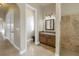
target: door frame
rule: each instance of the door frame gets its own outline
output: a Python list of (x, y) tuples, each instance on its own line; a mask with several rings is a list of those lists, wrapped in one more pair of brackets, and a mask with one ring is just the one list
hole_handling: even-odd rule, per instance
[[(31, 4), (26, 4), (26, 8), (27, 10), (27, 7), (34, 11), (34, 24), (35, 36), (35, 45), (38, 45), (39, 43), (39, 39), (38, 30), (38, 26), (37, 13), (37, 9), (30, 5)], [(26, 34), (24, 35), (28, 35), (26, 31)], [(27, 31), (27, 29), (25, 30)], [(28, 11), (26, 11), (26, 12), (27, 12)]]
[(60, 25), (61, 19), (61, 3), (56, 3), (56, 22), (55, 23), (56, 27), (55, 25), (56, 33), (56, 45), (55, 43), (56, 47), (55, 52), (55, 56), (60, 56), (60, 41), (61, 39), (60, 38), (61, 34), (60, 36), (61, 32), (60, 29), (61, 31), (61, 25), (60, 27), (61, 23)]

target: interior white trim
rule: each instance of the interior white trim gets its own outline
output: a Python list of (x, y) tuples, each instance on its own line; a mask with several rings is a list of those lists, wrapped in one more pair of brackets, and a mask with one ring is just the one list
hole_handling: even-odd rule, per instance
[[(25, 36), (26, 38), (25, 33), (25, 4), (21, 4), (17, 3), (18, 8), (19, 6), (20, 16), (20, 51), (24, 50), (26, 47), (27, 45), (27, 41), (26, 43), (25, 39), (26, 41)], [(20, 53), (20, 52), (19, 51), (19, 53)]]
[(26, 49), (25, 49), (21, 51), (20, 50), (20, 55), (23, 55), (26, 51)]
[(56, 20), (55, 24), (56, 32), (56, 45), (55, 43), (56, 47), (56, 50), (55, 55), (58, 56), (60, 55), (60, 27), (61, 15), (61, 3), (56, 3)]
[(35, 42), (35, 45), (39, 45), (41, 43), (39, 42)]
[[(34, 22), (35, 26), (34, 24), (35, 30), (35, 43), (36, 45), (40, 43), (37, 42), (39, 42), (39, 38), (38, 31), (38, 27), (37, 14), (37, 9), (32, 6), (28, 4), (26, 4), (26, 8), (27, 7), (34, 11), (35, 13), (35, 18)], [(26, 35), (27, 37), (27, 34)]]
[(4, 38), (3, 36), (4, 40), (9, 39), (8, 37), (4, 36)]
[(11, 40), (7, 38), (8, 41), (18, 50), (20, 50), (20, 48), (16, 46), (13, 42), (9, 41)]
[(32, 39), (28, 39), (30, 40), (26, 40), (26, 42), (29, 42), (34, 40)]
[(26, 4), (28, 8), (31, 8), (33, 10), (37, 10), (37, 9), (28, 4)]

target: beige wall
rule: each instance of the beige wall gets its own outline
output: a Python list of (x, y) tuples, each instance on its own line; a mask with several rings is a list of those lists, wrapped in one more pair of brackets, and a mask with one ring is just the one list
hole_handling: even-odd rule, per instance
[(54, 3), (49, 3), (51, 4), (41, 7), (42, 14), (43, 20), (45, 17), (46, 16), (56, 15), (56, 4)]
[(61, 11), (62, 16), (65, 15), (70, 15), (75, 14), (79, 14), (79, 6), (78, 8), (79, 4), (79, 3), (62, 3), (61, 6), (62, 10), (61, 8), (62, 13)]
[(60, 52), (61, 50), (61, 55), (79, 55), (79, 35), (78, 37), (79, 33), (79, 4), (62, 4), (62, 8), (61, 11), (62, 15), (61, 24), (61, 49)]
[(1, 12), (0, 14), (0, 18), (4, 18), (2, 19), (5, 20), (5, 13)]
[(5, 11), (1, 11), (0, 14), (0, 18), (4, 19), (3, 20), (4, 22), (6, 14)]

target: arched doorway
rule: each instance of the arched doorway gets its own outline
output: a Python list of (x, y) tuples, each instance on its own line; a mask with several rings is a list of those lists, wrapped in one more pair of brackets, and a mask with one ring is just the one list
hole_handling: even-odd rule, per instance
[[(1, 6), (0, 6), (0, 12), (1, 12), (1, 15), (0, 15), (1, 21), (0, 21), (0, 24), (1, 26), (0, 26), (0, 29), (3, 34), (3, 38), (5, 40), (1, 41), (2, 43), (0, 43), (1, 45), (0, 45), (0, 50), (2, 53), (0, 53), (1, 56), (3, 54), (3, 55), (19, 55), (19, 51), (20, 51), (20, 11), (19, 11), (19, 7), (17, 6), (17, 4), (13, 4), (13, 3), (5, 3), (5, 4), (1, 4)], [(2, 29), (2, 26), (3, 26), (3, 29)], [(4, 47), (5, 49), (2, 48)], [(2, 24), (3, 24), (3, 25)], [(1, 50), (2, 49), (2, 50)]]

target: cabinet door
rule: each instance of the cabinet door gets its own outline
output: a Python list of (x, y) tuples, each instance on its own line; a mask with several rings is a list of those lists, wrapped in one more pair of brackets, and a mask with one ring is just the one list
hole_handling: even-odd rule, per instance
[(48, 45), (49, 45), (53, 47), (55, 47), (55, 36), (51, 35), (50, 35), (47, 40)]
[(51, 38), (53, 42), (53, 47), (55, 47), (55, 39), (56, 41), (55, 36), (51, 36)]
[(39, 39), (40, 39), (40, 43), (42, 43), (46, 44), (46, 39), (44, 34), (40, 34)]

